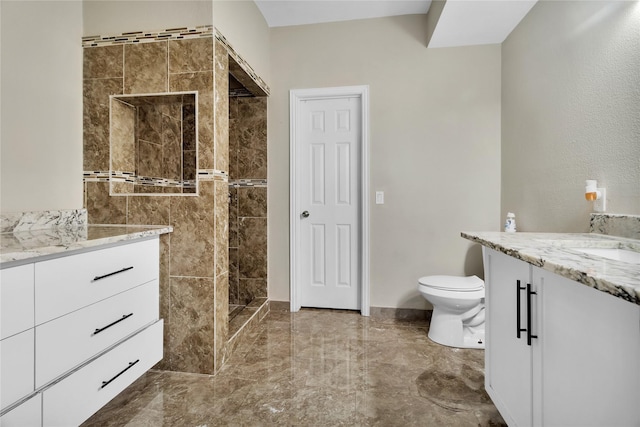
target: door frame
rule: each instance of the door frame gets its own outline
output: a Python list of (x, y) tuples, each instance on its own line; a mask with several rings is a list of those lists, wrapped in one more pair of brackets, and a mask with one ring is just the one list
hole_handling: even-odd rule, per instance
[(369, 258), (370, 254), (369, 239), (369, 134), (368, 130), (369, 122), (369, 85), (351, 86), (290, 90), (290, 235), (290, 312), (297, 312), (300, 308), (298, 293), (299, 264), (297, 259), (299, 252), (299, 224), (298, 217), (299, 209), (297, 174), (297, 122), (300, 117), (300, 105), (302, 101), (308, 100), (352, 97), (360, 100), (361, 114), (360, 119), (361, 143), (359, 160), (360, 168), (359, 184), (360, 188), (359, 241), (361, 255), (359, 276), (360, 308), (362, 316), (369, 316), (370, 310)]

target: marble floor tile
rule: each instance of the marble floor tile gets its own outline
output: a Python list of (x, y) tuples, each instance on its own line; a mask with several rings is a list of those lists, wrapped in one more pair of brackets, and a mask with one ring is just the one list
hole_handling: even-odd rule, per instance
[(428, 322), (365, 318), (354, 312), (331, 310), (304, 309), (297, 313), (273, 309), (247, 340), (243, 341), (216, 376), (151, 370), (85, 422), (84, 426), (249, 426), (262, 425), (295, 426), (500, 426), (506, 425), (485, 392), (483, 384), (483, 351), (447, 348), (436, 344), (427, 339)]

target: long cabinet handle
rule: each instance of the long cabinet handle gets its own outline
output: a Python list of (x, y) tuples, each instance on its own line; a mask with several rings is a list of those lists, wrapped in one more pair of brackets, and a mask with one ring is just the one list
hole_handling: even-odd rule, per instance
[(119, 319), (101, 328), (96, 328), (92, 335), (96, 335), (101, 332), (119, 323), (132, 316), (134, 315), (133, 311), (132, 313), (125, 315), (124, 315)]
[(521, 339), (521, 332), (528, 330), (521, 328), (521, 291), (527, 288), (522, 286), (520, 280), (517, 280), (516, 287), (516, 319), (517, 339)]
[(110, 273), (100, 276), (95, 276), (93, 280), (91, 281), (94, 282), (111, 276), (130, 270), (134, 268), (133, 266), (129, 266), (131, 267), (126, 267), (120, 270)]
[(141, 360), (137, 358), (137, 360), (133, 362), (129, 362), (129, 365), (124, 369), (109, 380), (107, 381), (102, 381), (101, 389), (105, 387), (124, 373), (131, 368)]
[(531, 284), (527, 284), (527, 328), (527, 343), (530, 347), (532, 338), (538, 338), (538, 335), (532, 335), (532, 322), (531, 299), (532, 295), (537, 295), (537, 293), (531, 290)]

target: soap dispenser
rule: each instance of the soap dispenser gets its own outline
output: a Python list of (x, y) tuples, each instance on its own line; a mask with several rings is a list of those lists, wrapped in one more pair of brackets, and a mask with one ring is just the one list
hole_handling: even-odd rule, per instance
[(516, 232), (516, 225), (515, 214), (511, 212), (508, 212), (507, 215), (505, 224), (504, 229), (505, 232)]

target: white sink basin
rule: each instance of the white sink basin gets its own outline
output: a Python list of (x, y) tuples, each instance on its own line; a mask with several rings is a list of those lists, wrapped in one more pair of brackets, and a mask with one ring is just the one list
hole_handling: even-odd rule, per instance
[(636, 264), (640, 264), (640, 252), (636, 252), (631, 250), (616, 248), (577, 248), (573, 247), (575, 248), (570, 248), (571, 250), (584, 253), (609, 259), (623, 262)]

